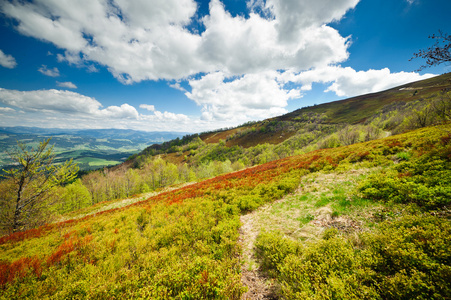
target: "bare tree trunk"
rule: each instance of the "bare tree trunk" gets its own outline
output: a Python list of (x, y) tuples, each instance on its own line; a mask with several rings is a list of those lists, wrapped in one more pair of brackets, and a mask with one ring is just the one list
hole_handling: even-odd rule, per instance
[(23, 176), (20, 180), (17, 192), (16, 204), (14, 213), (13, 224), (13, 229), (12, 227), (13, 232), (21, 231), (20, 230), (20, 220), (22, 208), (21, 205), (21, 196), (24, 183), (25, 178), (24, 180)]

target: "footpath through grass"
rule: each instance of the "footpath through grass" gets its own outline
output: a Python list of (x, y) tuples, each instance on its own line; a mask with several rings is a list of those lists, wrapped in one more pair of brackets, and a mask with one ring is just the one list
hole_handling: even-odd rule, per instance
[(450, 209), (451, 195), (451, 158), (450, 135), (449, 130), (435, 143), (433, 137), (411, 144), (407, 138), (399, 147), (404, 147), (403, 151), (388, 154), (393, 158), (393, 164), (384, 164), (371, 169), (359, 169), (356, 163), (352, 172), (337, 172), (338, 168), (327, 174), (319, 172), (304, 176), (300, 188), (296, 194), (254, 212), (258, 217), (255, 225), (260, 233), (255, 240), (256, 268), (276, 280), (273, 290), (277, 297), (285, 299), (448, 299), (451, 294), (451, 213)]
[[(439, 298), (449, 291), (450, 274), (449, 239), (449, 221), (445, 212), (451, 198), (448, 181), (442, 179), (449, 175), (451, 154), (449, 126), (424, 129), (380, 140), (338, 148), (319, 150), (304, 155), (287, 158), (165, 192), (127, 206), (104, 211), (78, 219), (48, 225), (32, 230), (0, 238), (0, 299), (40, 298), (65, 299), (105, 298), (112, 299), (136, 298), (165, 299), (240, 299), (246, 289), (241, 282), (241, 258), (242, 246), (238, 243), (240, 216), (292, 193), (299, 187), (306, 189), (301, 197), (302, 204), (277, 204), (270, 208), (282, 214), (292, 214), (292, 240), (273, 232), (261, 234), (257, 241), (261, 264), (279, 283), (281, 298), (406, 298), (412, 296)], [(371, 213), (374, 219), (374, 232), (351, 239), (340, 231), (327, 230), (321, 235), (302, 234), (301, 228), (319, 220), (315, 212), (323, 208), (336, 218), (344, 218), (351, 211), (357, 218), (359, 210), (365, 215), (367, 203), (375, 201), (387, 205), (404, 205), (398, 216), (394, 210)], [(345, 174), (356, 168), (376, 172), (376, 166), (388, 174), (389, 188), (370, 175), (358, 185), (356, 193), (360, 200), (348, 196), (359, 176), (366, 176), (366, 171), (343, 177), (343, 184), (330, 184), (327, 193), (315, 191), (313, 187), (314, 173), (327, 177), (327, 173)], [(402, 160), (400, 152), (410, 152), (409, 161)], [(386, 241), (385, 236), (397, 237)], [(307, 206), (311, 213), (304, 212)]]

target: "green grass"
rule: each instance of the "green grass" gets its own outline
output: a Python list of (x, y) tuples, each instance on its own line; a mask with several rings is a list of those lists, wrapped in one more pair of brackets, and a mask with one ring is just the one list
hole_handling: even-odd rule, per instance
[(76, 162), (84, 163), (88, 163), (90, 167), (91, 166), (102, 166), (115, 165), (120, 163), (120, 161), (114, 161), (96, 158), (91, 158), (87, 157), (89, 158), (82, 158), (76, 159)]

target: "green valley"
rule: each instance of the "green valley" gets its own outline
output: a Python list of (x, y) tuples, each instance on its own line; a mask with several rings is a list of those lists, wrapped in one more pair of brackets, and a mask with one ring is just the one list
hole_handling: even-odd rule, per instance
[(7, 152), (17, 146), (17, 141), (24, 143), (30, 147), (35, 147), (44, 139), (51, 137), (52, 139), (51, 143), (54, 147), (54, 151), (57, 156), (56, 162), (63, 162), (69, 159), (73, 159), (79, 166), (81, 170), (86, 171), (103, 167), (115, 165), (125, 161), (128, 157), (141, 151), (149, 145), (166, 141), (183, 135), (183, 133), (159, 132), (145, 132), (141, 131), (108, 129), (92, 130), (50, 129), (22, 127), (4, 127), (0, 129), (0, 164), (1, 168), (9, 168), (11, 163)]

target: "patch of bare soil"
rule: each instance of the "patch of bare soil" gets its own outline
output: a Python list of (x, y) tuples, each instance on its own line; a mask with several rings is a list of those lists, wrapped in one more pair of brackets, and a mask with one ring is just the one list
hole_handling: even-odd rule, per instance
[(255, 227), (254, 225), (257, 221), (257, 210), (241, 217), (242, 226), (240, 230), (240, 242), (243, 248), (242, 261), (243, 259), (242, 272), (242, 284), (248, 288), (248, 290), (242, 297), (243, 300), (277, 299), (274, 287), (274, 283), (259, 269), (254, 253), (254, 244), (259, 232), (260, 228)]
[(357, 231), (361, 229), (361, 222), (353, 220), (347, 216), (331, 217), (332, 210), (327, 206), (319, 209), (314, 212), (316, 216), (314, 220), (309, 223), (319, 227), (325, 228), (329, 228), (333, 227), (343, 232), (352, 232)]

